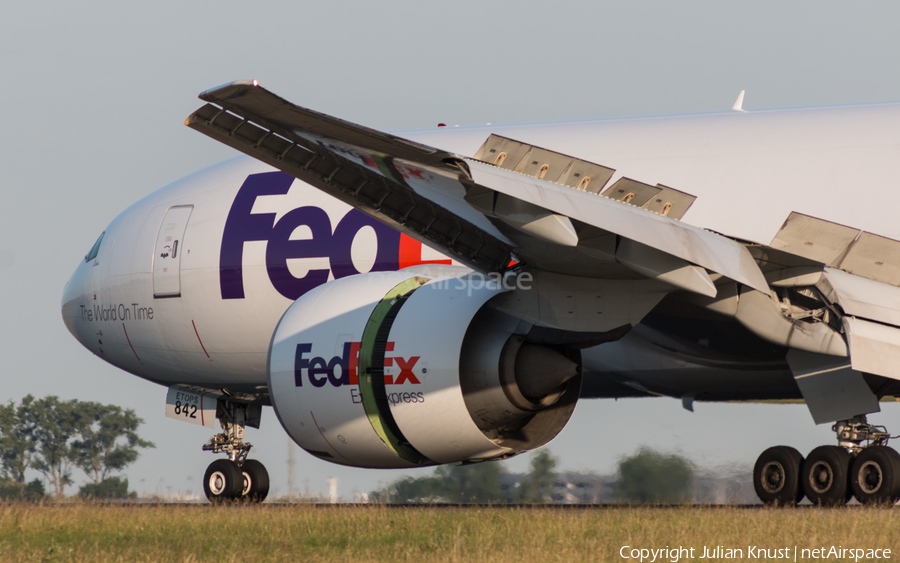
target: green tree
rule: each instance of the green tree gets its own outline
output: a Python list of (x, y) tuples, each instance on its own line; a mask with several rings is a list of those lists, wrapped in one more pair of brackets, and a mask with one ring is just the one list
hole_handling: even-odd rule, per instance
[(7, 501), (16, 501), (37, 502), (45, 498), (44, 484), (38, 479), (34, 479), (27, 483), (21, 483), (12, 479), (6, 478), (0, 480), (0, 499)]
[(500, 487), (500, 478), (506, 472), (504, 466), (497, 462), (480, 462), (472, 464), (439, 466), (431, 476), (414, 478), (406, 477), (399, 480), (378, 491), (370, 492), (370, 499), (374, 502), (395, 503), (428, 502), (465, 503), (488, 503), (509, 502), (510, 498)]
[(370, 500), (377, 503), (389, 503), (394, 504), (413, 503), (446, 502), (450, 499), (443, 497), (445, 493), (442, 480), (433, 475), (425, 477), (404, 477), (392, 483), (383, 489), (370, 494)]
[(115, 476), (106, 478), (98, 483), (88, 483), (80, 487), (79, 492), (79, 496), (85, 499), (110, 500), (136, 498), (136, 493), (128, 491), (128, 479), (121, 477)]
[(34, 398), (29, 394), (17, 405), (12, 401), (0, 406), (0, 478), (4, 479), (5, 486), (18, 486), (20, 494), (24, 495), (26, 486), (25, 472), (31, 465), (36, 448), (34, 435), (35, 425)]
[(441, 488), (444, 496), (450, 503), (477, 503), (508, 502), (508, 497), (500, 488), (500, 477), (506, 472), (504, 466), (497, 462), (486, 461), (472, 464), (460, 465), (446, 465), (440, 466), (435, 470), (435, 475), (441, 482)]
[(518, 496), (519, 502), (532, 503), (551, 502), (551, 490), (557, 478), (556, 466), (558, 461), (547, 449), (543, 449), (534, 454), (530, 462), (530, 471), (521, 481)]
[(672, 503), (683, 502), (688, 495), (694, 472), (693, 464), (685, 457), (675, 454), (665, 454), (642, 446), (636, 454), (621, 459), (618, 464), (618, 480), (615, 487), (616, 496), (621, 500), (640, 503)]
[(78, 414), (74, 421), (74, 439), (72, 446), (75, 464), (86, 473), (95, 486), (108, 481), (112, 472), (121, 470), (139, 458), (138, 448), (155, 447), (152, 443), (141, 438), (137, 433), (137, 428), (144, 422), (130, 409), (123, 409), (116, 405), (105, 405), (94, 402), (81, 402), (77, 403)]
[(33, 435), (35, 444), (35, 452), (31, 466), (44, 475), (57, 498), (64, 496), (65, 487), (71, 483), (71, 473), (72, 467), (77, 458), (77, 453), (69, 442), (75, 435), (81, 414), (78, 409), (77, 400), (61, 401), (57, 396), (49, 396), (32, 402), (34, 421)]

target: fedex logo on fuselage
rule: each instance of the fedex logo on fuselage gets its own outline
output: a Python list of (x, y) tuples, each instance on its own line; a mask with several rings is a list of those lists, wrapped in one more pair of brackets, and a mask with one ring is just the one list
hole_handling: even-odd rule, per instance
[[(452, 260), (421, 260), (421, 243), (354, 209), (345, 214), (333, 229), (329, 215), (316, 205), (293, 208), (276, 221), (277, 213), (252, 213), (253, 205), (259, 197), (287, 194), (295, 178), (280, 171), (249, 175), (239, 190), (227, 215), (220, 251), (219, 274), (222, 299), (241, 299), (245, 298), (243, 272), (243, 248), (247, 241), (266, 241), (265, 264), (268, 277), (274, 288), (286, 298), (294, 300), (314, 288), (327, 282), (331, 273), (335, 279), (359, 273), (352, 261), (351, 248), (356, 235), (365, 227), (371, 227), (376, 234), (377, 248), (374, 263), (370, 271), (392, 271), (418, 264), (450, 264)], [(301, 277), (295, 277), (288, 268), (288, 261), (300, 258), (327, 258), (329, 268), (311, 269)], [(303, 240), (292, 240), (291, 236), (298, 227), (306, 227), (312, 236)]]
[[(312, 343), (303, 343), (297, 344), (294, 364), (295, 386), (302, 387), (305, 378), (314, 387), (320, 388), (328, 384), (337, 387), (348, 385), (358, 385), (359, 381), (358, 366), (359, 360), (360, 342), (344, 342), (342, 354), (329, 359), (311, 356)], [(398, 356), (390, 356), (386, 354), (384, 360), (384, 368), (390, 368), (396, 366), (400, 371), (396, 378), (392, 375), (385, 374), (384, 379), (386, 385), (398, 385), (406, 383), (415, 384), (421, 384), (412, 370), (421, 357), (417, 356), (406, 358)], [(385, 352), (390, 352), (394, 351), (394, 342), (386, 342)]]

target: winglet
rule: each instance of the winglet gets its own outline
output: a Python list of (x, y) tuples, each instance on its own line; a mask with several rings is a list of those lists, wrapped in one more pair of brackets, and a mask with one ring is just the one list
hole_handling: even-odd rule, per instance
[(745, 93), (745, 90), (741, 90), (732, 108), (732, 110), (740, 112), (745, 112), (747, 111), (742, 109), (742, 106)]

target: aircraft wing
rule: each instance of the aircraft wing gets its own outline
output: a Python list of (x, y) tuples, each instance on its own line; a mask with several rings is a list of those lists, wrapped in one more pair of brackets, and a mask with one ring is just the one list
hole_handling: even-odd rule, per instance
[[(186, 125), (315, 186), (473, 268), (485, 272), (503, 272), (513, 262), (523, 262), (533, 267), (581, 277), (651, 277), (702, 295), (716, 296), (710, 272), (768, 294), (768, 283), (754, 259), (742, 243), (684, 223), (671, 216), (683, 212), (694, 198), (662, 186), (650, 186), (622, 178), (602, 195), (598, 193), (613, 174), (608, 168), (494, 136), (479, 152), (484, 159), (490, 147), (503, 147), (521, 157), (524, 150), (543, 151), (556, 171), (549, 182), (546, 168), (531, 174), (506, 166), (461, 156), (328, 116), (290, 103), (252, 82), (236, 82), (206, 91), (199, 97), (208, 103), (188, 117)], [(616, 187), (628, 192), (620, 202), (608, 195)], [(652, 206), (664, 199), (672, 201), (655, 212)], [(589, 187), (584, 178), (589, 175), (595, 179)], [(662, 192), (666, 198), (651, 197)]]
[(505, 270), (512, 259), (513, 245), (488, 219), (464, 202), (465, 191), (456, 179), (460, 171), (454, 163), (455, 155), (357, 125), (295, 105), (250, 82), (238, 82), (204, 92), (199, 97), (208, 102), (185, 120), (188, 126), (298, 178), (466, 264), (484, 272)]
[[(570, 297), (587, 281), (587, 293), (596, 292), (593, 280), (655, 279), (681, 289), (699, 305), (735, 319), (762, 339), (788, 348), (787, 362), (816, 422), (835, 421), (878, 410), (877, 397), (863, 378), (865, 373), (900, 380), (900, 289), (896, 281), (900, 268), (891, 257), (900, 254), (900, 242), (796, 213), (791, 215), (770, 245), (746, 243), (678, 221), (695, 197), (667, 187), (621, 177), (609, 186), (613, 169), (492, 134), (474, 156), (458, 155), (298, 107), (251, 82), (237, 82), (204, 92), (200, 97), (208, 103), (188, 117), (187, 125), (306, 182), (481, 272), (503, 272), (517, 262), (539, 271), (570, 276), (541, 298)], [(568, 330), (588, 330), (572, 323), (559, 325)], [(632, 326), (644, 311), (621, 322)], [(547, 302), (552, 317), (555, 304)]]

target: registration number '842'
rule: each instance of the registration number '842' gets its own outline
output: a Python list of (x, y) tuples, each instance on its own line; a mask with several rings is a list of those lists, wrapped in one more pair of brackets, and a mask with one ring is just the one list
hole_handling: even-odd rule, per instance
[(176, 401), (174, 411), (176, 415), (181, 415), (187, 418), (196, 419), (198, 409), (197, 405), (182, 405), (180, 401)]
[(219, 394), (214, 392), (176, 386), (169, 388), (166, 403), (166, 416), (194, 424), (216, 428), (216, 407)]

